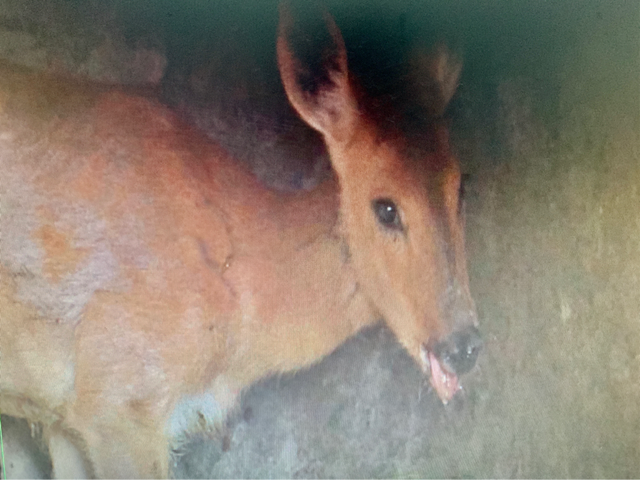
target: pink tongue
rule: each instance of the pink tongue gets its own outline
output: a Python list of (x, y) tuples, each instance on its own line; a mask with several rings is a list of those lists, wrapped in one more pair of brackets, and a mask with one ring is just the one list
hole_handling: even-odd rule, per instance
[(460, 388), (457, 376), (444, 370), (436, 357), (430, 352), (428, 353), (431, 372), (430, 381), (432, 385), (442, 402), (446, 405)]

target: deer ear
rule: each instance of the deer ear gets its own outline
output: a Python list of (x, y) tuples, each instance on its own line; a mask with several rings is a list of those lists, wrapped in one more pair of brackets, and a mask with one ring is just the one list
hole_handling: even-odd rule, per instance
[(457, 89), (463, 62), (444, 45), (439, 45), (431, 51), (417, 48), (410, 55), (409, 61), (413, 95), (432, 116), (439, 117), (444, 113), (447, 106)]
[(304, 65), (294, 55), (289, 37), (292, 29), (292, 18), (286, 6), (281, 6), (279, 31), (277, 45), (278, 66), (285, 91), (290, 102), (302, 119), (312, 127), (324, 135), (326, 140), (339, 143), (348, 139), (353, 132), (358, 113), (357, 102), (349, 78), (345, 45), (339, 29), (330, 15), (325, 13), (325, 25), (329, 35), (330, 45), (325, 47), (319, 55), (319, 70), (312, 71), (311, 66)]

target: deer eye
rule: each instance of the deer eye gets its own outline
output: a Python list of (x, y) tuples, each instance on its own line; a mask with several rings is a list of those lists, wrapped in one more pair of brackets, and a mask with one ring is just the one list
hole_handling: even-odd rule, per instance
[(372, 202), (372, 208), (378, 222), (384, 227), (390, 230), (403, 231), (403, 226), (400, 217), (399, 211), (395, 203), (389, 199), (377, 199)]

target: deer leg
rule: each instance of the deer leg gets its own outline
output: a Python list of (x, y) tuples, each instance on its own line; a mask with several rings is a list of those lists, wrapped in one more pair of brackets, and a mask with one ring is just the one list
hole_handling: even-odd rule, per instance
[(63, 431), (47, 432), (48, 446), (52, 464), (52, 474), (53, 478), (60, 479), (64, 478), (71, 479), (90, 478), (91, 470), (83, 453), (76, 443), (72, 440), (68, 434)]
[(167, 478), (169, 474), (169, 455), (168, 444), (161, 431), (143, 426), (130, 425), (130, 428), (114, 428), (105, 426), (92, 432), (87, 437), (87, 451), (93, 465), (95, 475), (99, 478)]

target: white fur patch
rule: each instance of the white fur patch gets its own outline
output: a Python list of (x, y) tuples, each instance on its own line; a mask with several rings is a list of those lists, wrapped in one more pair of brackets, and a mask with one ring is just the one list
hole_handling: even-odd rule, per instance
[(205, 430), (209, 427), (213, 426), (222, 421), (225, 417), (227, 412), (216, 400), (212, 392), (195, 395), (186, 395), (177, 403), (165, 427), (165, 432), (169, 438), (178, 438), (186, 433)]

